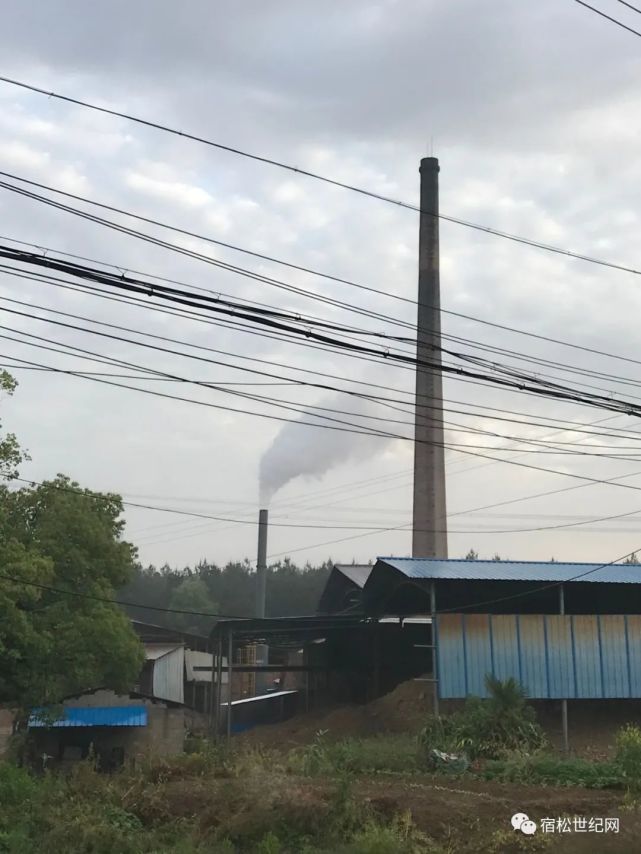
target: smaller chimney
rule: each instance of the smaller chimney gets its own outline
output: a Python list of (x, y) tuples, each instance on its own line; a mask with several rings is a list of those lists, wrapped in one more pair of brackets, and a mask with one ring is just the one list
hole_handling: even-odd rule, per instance
[(256, 617), (261, 618), (265, 618), (266, 585), (267, 551), (268, 509), (260, 509), (259, 514), (258, 543), (257, 563), (256, 586), (256, 598), (255, 609)]

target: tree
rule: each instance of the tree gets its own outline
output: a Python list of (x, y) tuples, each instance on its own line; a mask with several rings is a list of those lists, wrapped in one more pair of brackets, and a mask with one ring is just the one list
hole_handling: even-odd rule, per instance
[(13, 703), (25, 709), (32, 705), (55, 703), (71, 694), (101, 686), (119, 691), (129, 689), (138, 675), (144, 659), (143, 650), (124, 613), (109, 601), (131, 575), (135, 558), (135, 547), (121, 539), (123, 527), (121, 499), (115, 495), (100, 495), (81, 488), (61, 474), (53, 481), (11, 492), (4, 486), (0, 488), (0, 610), (4, 618), (0, 623), (0, 702)]
[[(18, 476), (18, 467), (22, 461), (30, 459), (29, 455), (20, 448), (17, 438), (12, 432), (0, 437), (0, 479), (12, 480)], [(17, 386), (17, 381), (6, 371), (2, 370), (0, 373), (0, 392), (4, 391), (8, 396), (12, 396)]]
[(623, 561), (624, 564), (631, 565), (638, 565), (640, 562), (637, 556), (636, 552), (634, 552), (627, 558)]
[[(196, 575), (186, 575), (175, 590), (171, 598), (169, 607), (179, 610), (201, 612), (201, 614), (217, 614), (218, 606), (213, 599), (205, 581)], [(172, 618), (172, 624), (176, 627), (195, 634), (209, 634), (215, 621), (215, 617), (190, 614), (173, 613)]]
[(470, 549), (468, 553), (466, 554), (465, 559), (466, 560), (478, 560), (478, 554), (474, 549)]

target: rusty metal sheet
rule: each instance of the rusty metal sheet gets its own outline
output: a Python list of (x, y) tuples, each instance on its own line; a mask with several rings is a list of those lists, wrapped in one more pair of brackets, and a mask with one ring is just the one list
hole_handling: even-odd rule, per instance
[(461, 698), (469, 695), (486, 696), (485, 676), (489, 673), (502, 680), (512, 676), (523, 685), (529, 697), (551, 699), (641, 697), (641, 615), (491, 615), (447, 614), (437, 618), (436, 644), (439, 667), (439, 695), (444, 698)]
[(515, 675), (521, 682), (521, 673), (518, 636), (516, 627), (517, 615), (493, 615), (491, 619), (491, 639), (493, 655), (493, 672), (496, 677), (502, 680)]
[(630, 681), (630, 697), (641, 697), (641, 615), (626, 615), (627, 641)]
[(602, 681), (603, 696), (614, 698), (632, 696), (630, 692), (630, 661), (627, 651), (626, 628), (626, 617), (622, 615), (601, 615), (599, 618), (600, 626)]
[(493, 671), (492, 656), (492, 649), (490, 641), (490, 616), (486, 614), (464, 614), (464, 636), (467, 673), (466, 685), (468, 694), (482, 697), (486, 695), (485, 676)]
[(571, 623), (567, 617), (559, 615), (543, 615), (546, 638), (545, 651), (547, 660), (548, 682), (548, 697), (553, 698), (571, 698), (576, 695), (574, 674)]
[[(517, 638), (520, 654), (520, 666), (521, 682), (529, 697), (549, 697), (549, 683), (546, 648), (546, 638), (544, 621), (542, 615), (517, 615)], [(516, 678), (517, 674), (513, 674)]]
[(594, 615), (579, 615), (564, 619), (569, 624), (572, 634), (575, 695), (584, 698), (598, 698), (603, 696), (603, 687), (601, 665), (601, 652), (599, 622), (598, 617)]
[(458, 698), (467, 696), (466, 682), (467, 670), (465, 660), (465, 649), (463, 635), (463, 616), (459, 614), (444, 614), (439, 617), (435, 635), (438, 652), (438, 665), (439, 695), (444, 698)]

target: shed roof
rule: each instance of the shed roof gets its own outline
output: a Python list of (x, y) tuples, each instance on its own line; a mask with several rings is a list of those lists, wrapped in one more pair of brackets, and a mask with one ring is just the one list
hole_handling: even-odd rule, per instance
[(104, 726), (109, 727), (139, 727), (147, 725), (147, 710), (144, 704), (118, 707), (66, 707), (63, 711), (62, 717), (52, 722), (43, 717), (43, 710), (34, 710), (29, 719), (28, 728), (60, 728)]
[(380, 557), (375, 566), (383, 565), (399, 571), (408, 578), (419, 579), (515, 581), (550, 582), (568, 582), (572, 581), (592, 583), (641, 584), (641, 566), (616, 564), (607, 566), (597, 563), (544, 562), (409, 558)]
[[(232, 701), (231, 705), (235, 707), (242, 705), (272, 700), (276, 698), (298, 693), (298, 690), (284, 690), (255, 696)], [(222, 702), (221, 706), (225, 707), (230, 704), (227, 702)]]
[(334, 568), (345, 576), (357, 586), (362, 589), (367, 581), (374, 565), (368, 564), (334, 564)]

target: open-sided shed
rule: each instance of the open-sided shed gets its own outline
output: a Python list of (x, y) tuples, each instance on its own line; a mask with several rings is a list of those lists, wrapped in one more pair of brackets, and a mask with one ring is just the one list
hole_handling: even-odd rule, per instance
[(432, 621), (433, 674), (437, 709), (439, 699), (462, 699), (469, 695), (486, 696), (486, 674), (501, 679), (512, 677), (519, 681), (531, 699), (561, 700), (564, 735), (567, 744), (567, 701), (641, 698), (641, 567), (636, 565), (536, 562), (379, 558), (363, 590), (363, 605), (368, 614), (415, 611), (418, 607), (430, 613)]
[(318, 614), (334, 614), (362, 610), (362, 592), (373, 568), (372, 564), (334, 564), (320, 598), (317, 610)]

